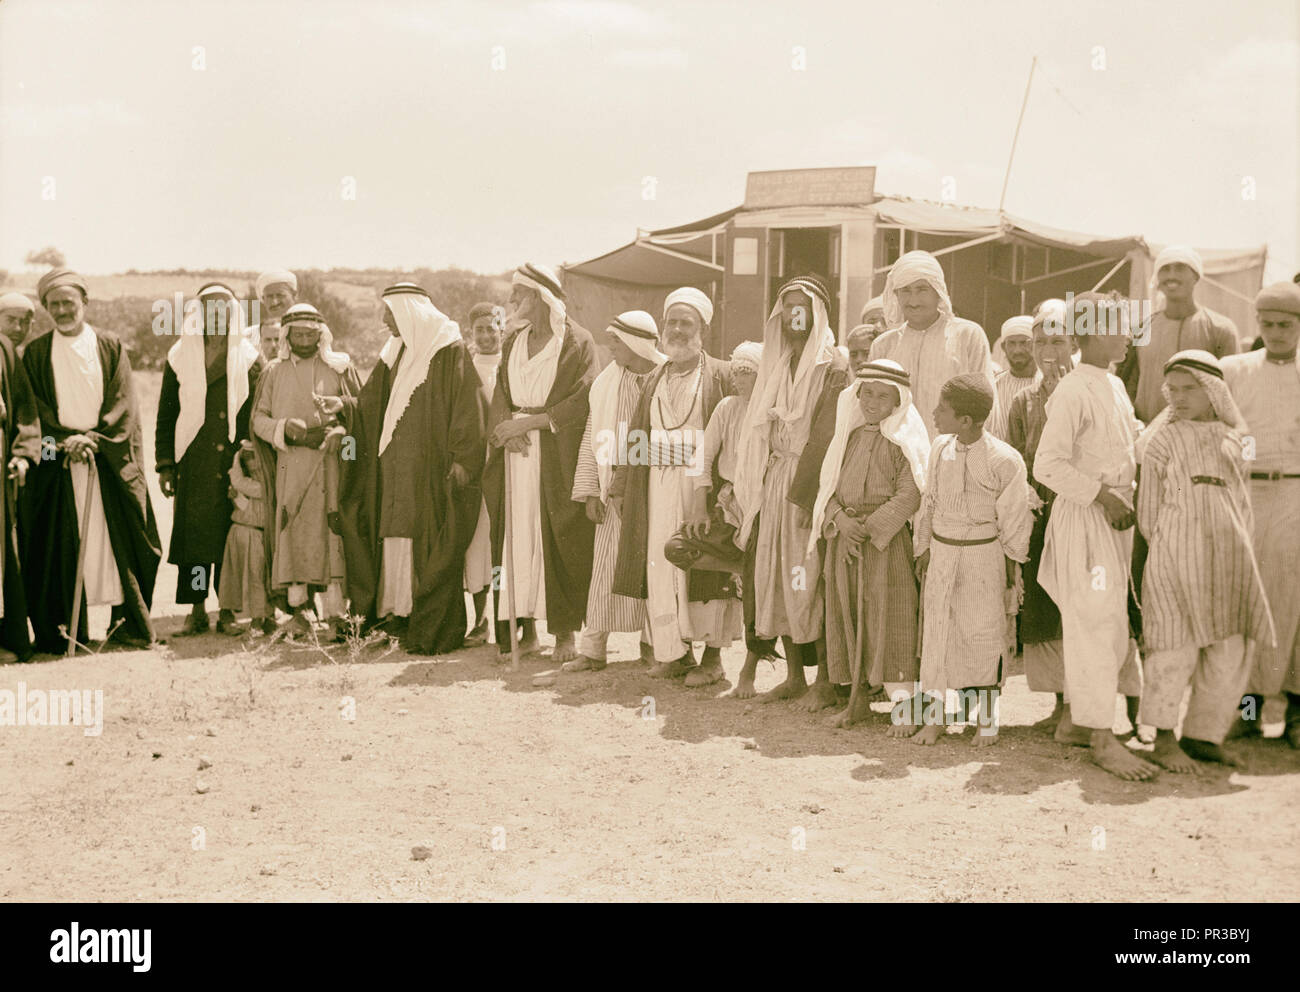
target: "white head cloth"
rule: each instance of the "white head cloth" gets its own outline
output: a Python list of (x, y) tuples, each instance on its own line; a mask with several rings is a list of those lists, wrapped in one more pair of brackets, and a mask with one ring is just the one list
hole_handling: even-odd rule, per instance
[(937, 258), (928, 252), (915, 250), (901, 256), (890, 269), (883, 294), (887, 326), (893, 328), (902, 324), (904, 320), (902, 307), (897, 298), (897, 290), (920, 280), (926, 281), (939, 296), (939, 311), (941, 315), (952, 316), (953, 310), (946, 286), (945, 276)]
[(706, 326), (710, 325), (714, 312), (714, 305), (707, 295), (700, 290), (692, 287), (681, 287), (667, 295), (664, 305), (664, 314), (665, 320), (669, 309), (672, 305), (679, 303), (688, 305), (695, 309)]
[(224, 298), (228, 304), (226, 347), (227, 427), (229, 441), (234, 441), (237, 430), (237, 416), (249, 395), (249, 370), (259, 358), (259, 349), (248, 333), (243, 311), (232, 290), (222, 284), (202, 287), (198, 296), (185, 307), (180, 338), (168, 351), (167, 360), (178, 379), (180, 409), (175, 427), (174, 458), (178, 464), (203, 425), (206, 407), (207, 383), (203, 301), (215, 297)]
[(899, 447), (907, 459), (918, 490), (924, 492), (926, 467), (931, 444), (923, 420), (914, 406), (907, 372), (895, 361), (884, 359), (868, 363), (853, 382), (840, 393), (837, 403), (835, 432), (822, 462), (807, 553), (814, 552), (824, 522), (826, 505), (837, 488), (849, 435), (865, 422), (858, 396), (862, 383), (868, 381), (884, 382), (895, 387), (899, 394), (900, 404), (879, 425), (882, 436)]
[[(744, 546), (761, 503), (763, 481), (770, 452), (769, 441), (772, 421), (793, 422), (802, 418), (808, 405), (817, 399), (810, 395), (815, 369), (832, 362), (836, 351), (835, 335), (830, 326), (824, 288), (803, 279), (797, 278), (783, 285), (776, 295), (773, 309), (765, 325), (762, 353), (757, 376), (741, 428), (734, 491), (743, 515), (736, 542), (738, 547)], [(813, 324), (805, 341), (793, 378), (789, 371), (792, 351), (782, 332), (782, 298), (796, 289), (804, 293), (812, 300)]]
[(295, 274), (287, 269), (271, 269), (260, 274), (257, 278), (255, 284), (256, 291), (260, 299), (270, 286), (278, 284), (287, 284), (295, 294), (298, 289), (298, 282)]
[[(1209, 352), (1197, 349), (1187, 349), (1174, 354), (1164, 365), (1164, 376), (1173, 371), (1182, 371), (1191, 374), (1207, 393), (1217, 419), (1240, 433), (1245, 433), (1248, 428), (1223, 377), (1219, 360)], [(1141, 463), (1152, 438), (1170, 423), (1179, 419), (1170, 404), (1170, 396), (1167, 382), (1163, 382), (1160, 390), (1167, 404), (1141, 434), (1135, 444), (1136, 459)], [(1205, 369), (1218, 369), (1218, 375)]]
[(613, 319), (607, 328), (608, 332), (615, 335), (640, 357), (659, 365), (667, 361), (667, 356), (657, 349), (659, 331), (652, 315), (643, 310), (625, 311)]
[(321, 329), (317, 347), (319, 356), (331, 369), (341, 374), (351, 366), (350, 355), (332, 349), (332, 332), (317, 309), (308, 303), (299, 303), (289, 308), (281, 318), (282, 331), (277, 356), (280, 360), (287, 360), (290, 355), (289, 334), (295, 315), (310, 314), (315, 315), (315, 325)]
[(440, 312), (423, 289), (413, 284), (398, 284), (384, 291), (382, 302), (393, 315), (405, 350), (392, 383), (381, 430), (378, 452), (382, 455), (392, 438), (395, 428), (409, 404), (414, 391), (426, 381), (432, 360), (441, 349), (462, 340), (458, 324)]
[(548, 307), (550, 319), (550, 327), (553, 334), (562, 341), (565, 335), (567, 326), (567, 307), (556, 291), (560, 286), (559, 279), (552, 270), (545, 266), (529, 263), (524, 265), (516, 269), (512, 277), (512, 285), (523, 285), (536, 291)]
[(867, 317), (870, 313), (877, 312), (885, 315), (885, 310), (884, 295), (871, 298), (864, 306), (860, 315), (860, 320), (864, 325), (867, 321)]
[(1008, 338), (1017, 337), (1032, 340), (1032, 330), (1034, 323), (1034, 318), (1027, 315), (1018, 315), (1007, 319), (1002, 325), (1000, 335), (992, 348), (992, 358), (999, 368), (1007, 368), (1004, 350), (1001, 343)]

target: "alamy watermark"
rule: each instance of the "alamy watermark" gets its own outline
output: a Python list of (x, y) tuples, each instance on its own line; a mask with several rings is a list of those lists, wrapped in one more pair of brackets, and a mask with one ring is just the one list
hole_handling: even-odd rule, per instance
[(28, 689), (26, 682), (18, 682), (16, 691), (0, 688), (0, 727), (53, 726), (82, 726), (84, 736), (95, 737), (102, 735), (104, 710), (102, 689), (49, 689)]

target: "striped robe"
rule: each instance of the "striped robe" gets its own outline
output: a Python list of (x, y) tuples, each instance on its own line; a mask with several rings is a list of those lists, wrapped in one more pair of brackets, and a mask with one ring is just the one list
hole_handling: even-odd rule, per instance
[(1268, 639), (1265, 602), (1253, 572), (1251, 540), (1253, 525), (1241, 436), (1223, 422), (1170, 421), (1149, 440), (1143, 459), (1137, 505), (1139, 524), (1150, 545), (1142, 581), (1143, 632), (1147, 650), (1162, 651), (1193, 645), (1203, 648), (1237, 634)]
[[(858, 623), (863, 627), (863, 655), (859, 665), (861, 684), (914, 683), (919, 669), (916, 649), (918, 596), (911, 549), (911, 534), (906, 524), (920, 506), (921, 498), (909, 464), (901, 449), (882, 435), (878, 425), (864, 425), (851, 432), (846, 445), (839, 482), (825, 509), (828, 522), (822, 530), (827, 539), (823, 571), (826, 587), (826, 624), (828, 675), (833, 683), (844, 684), (851, 682)], [(861, 545), (861, 558), (850, 557), (847, 543), (829, 519), (846, 506), (865, 515), (868, 537)], [(858, 602), (863, 602), (863, 616), (859, 618)]]
[[(1005, 579), (1005, 558), (1025, 562), (1033, 523), (1024, 460), (1011, 446), (986, 434), (969, 446), (959, 443), (955, 435), (941, 435), (932, 446), (916, 536), (916, 555), (930, 551), (930, 561), (924, 584), (924, 628), (922, 634), (921, 682), (924, 692), (998, 685), (1003, 680), (1003, 655), (1014, 654), (1014, 637), (1008, 638), (1009, 618), (1015, 611)], [(959, 541), (995, 538), (991, 542), (959, 547), (934, 539), (935, 535)]]
[[(606, 499), (604, 520), (596, 525), (591, 580), (586, 611), (585, 633), (598, 634), (641, 631), (645, 622), (645, 604), (643, 600), (614, 594), (612, 589), (622, 523), (613, 503)], [(638, 375), (623, 368), (619, 379), (617, 406), (613, 423), (598, 426), (593, 429), (592, 413), (588, 418), (578, 453), (572, 496), (573, 500), (584, 504), (589, 497), (600, 497), (597, 452), (605, 459), (616, 455), (612, 445), (602, 442), (602, 431), (618, 431), (618, 424), (630, 425), (643, 387), (649, 378), (649, 373)]]
[(1010, 410), (1013, 400), (1020, 391), (1036, 384), (1040, 380), (1037, 371), (1025, 378), (1016, 376), (1008, 368), (997, 371), (993, 381), (995, 400), (986, 428), (989, 434), (1001, 440), (1008, 440)]

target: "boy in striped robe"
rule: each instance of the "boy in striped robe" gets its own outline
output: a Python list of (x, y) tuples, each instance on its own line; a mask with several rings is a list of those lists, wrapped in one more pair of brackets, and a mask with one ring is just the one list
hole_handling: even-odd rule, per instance
[[(1137, 507), (1138, 523), (1150, 543), (1142, 585), (1146, 685), (1141, 704), (1141, 722), (1157, 728), (1152, 760), (1171, 772), (1196, 773), (1198, 760), (1238, 764), (1221, 746), (1249, 677), (1253, 641), (1272, 642), (1271, 621), (1252, 547), (1253, 524), (1244, 453), (1246, 426), (1230, 394), (1218, 360), (1207, 351), (1187, 350), (1176, 353), (1164, 366), (1164, 409), (1136, 443), (1140, 472)], [(1190, 683), (1191, 697), (1179, 741), (1174, 732), (1183, 696)]]
[[(960, 691), (962, 713), (969, 717), (972, 697), (978, 701), (978, 726), (971, 743), (977, 747), (997, 743), (997, 694), (1004, 675), (1003, 656), (1014, 655), (1014, 637), (1008, 637), (1018, 565), (1026, 560), (1032, 523), (1025, 464), (1017, 450), (984, 432), (983, 426), (993, 408), (994, 394), (982, 372), (954, 376), (943, 385), (933, 417), (939, 435), (931, 449), (915, 542), (917, 576), (922, 586), (924, 618), (920, 672), (924, 701), (923, 725), (913, 738), (914, 744), (933, 745), (944, 732), (945, 709), (942, 705), (949, 690)], [(907, 726), (895, 718), (897, 736), (907, 736)]]
[(595, 524), (593, 565), (584, 627), (578, 639), (578, 657), (561, 666), (565, 672), (598, 671), (607, 667), (607, 641), (611, 632), (642, 632), (641, 659), (648, 659), (652, 653), (646, 623), (644, 600), (615, 594), (612, 589), (622, 523), (617, 507), (608, 499), (615, 468), (627, 450), (627, 435), (638, 401), (651, 373), (667, 360), (658, 349), (658, 328), (651, 314), (638, 310), (617, 315), (606, 330), (613, 360), (599, 373), (590, 390), (590, 411), (578, 454), (571, 499), (584, 504), (587, 517)]

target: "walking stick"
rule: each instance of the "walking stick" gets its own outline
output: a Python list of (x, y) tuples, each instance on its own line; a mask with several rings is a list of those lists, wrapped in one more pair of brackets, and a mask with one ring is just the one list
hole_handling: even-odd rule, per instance
[(509, 671), (517, 671), (520, 663), (517, 633), (517, 617), (514, 591), (515, 573), (513, 549), (512, 500), (512, 477), (510, 451), (503, 446), (504, 474), (504, 502), (505, 524), (504, 532), (508, 617), (511, 662), (510, 660)]
[(857, 609), (855, 627), (855, 645), (851, 668), (853, 682), (851, 688), (848, 706), (848, 719), (851, 724), (854, 717), (855, 707), (860, 691), (865, 622), (864, 565), (865, 551), (860, 547), (860, 552), (857, 562)]
[[(88, 462), (87, 482), (80, 523), (78, 556), (75, 574), (71, 621), (68, 629), (66, 657), (73, 657), (76, 649), (84, 581), (84, 570), (87, 541), (86, 537), (90, 521), (91, 507), (97, 480), (96, 464), (91, 453)], [(69, 471), (73, 468), (69, 463)]]

